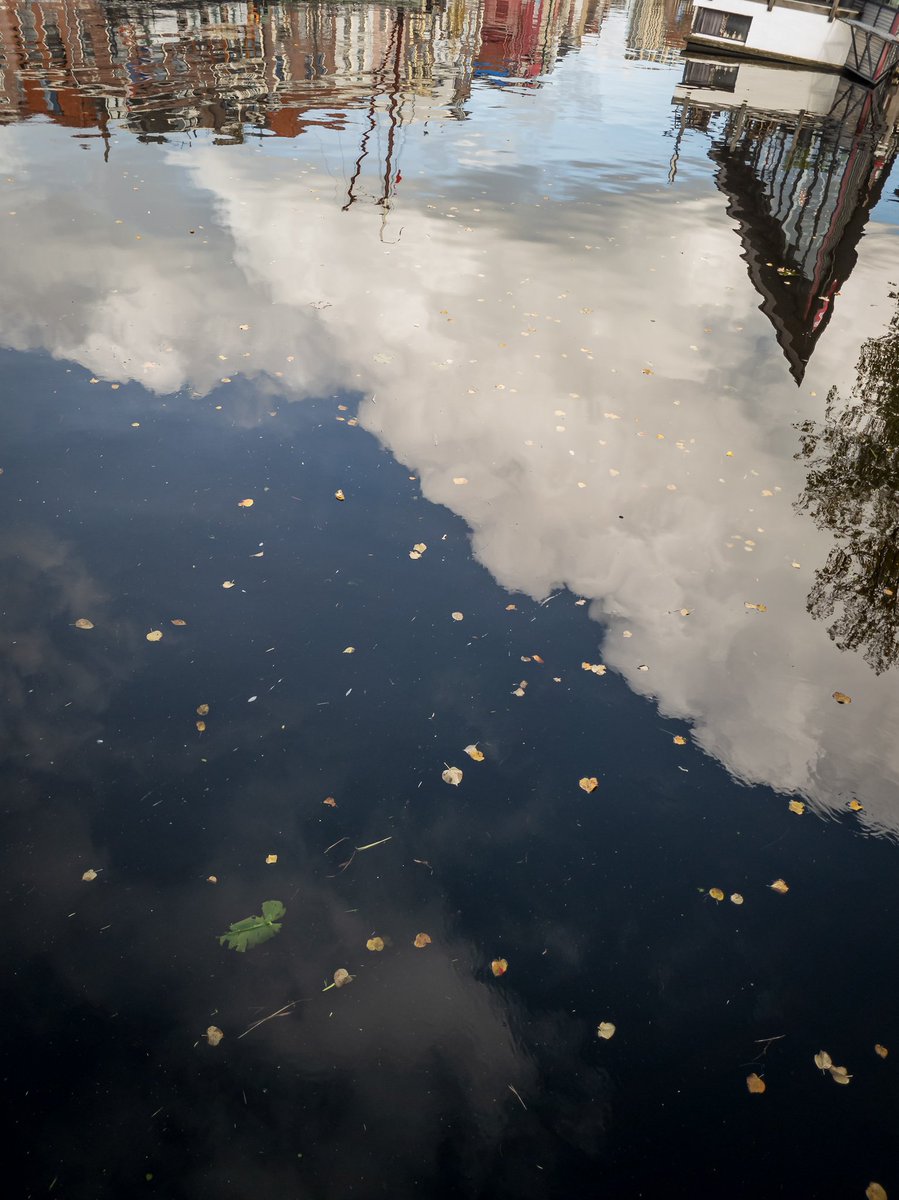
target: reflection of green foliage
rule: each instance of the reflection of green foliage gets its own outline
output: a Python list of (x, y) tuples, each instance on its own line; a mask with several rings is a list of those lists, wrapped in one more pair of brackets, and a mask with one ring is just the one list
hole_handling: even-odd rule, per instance
[(286, 909), (280, 901), (269, 900), (262, 903), (262, 916), (252, 916), (231, 924), (229, 931), (219, 937), (219, 943), (239, 952), (244, 952), (249, 948), (259, 945), (275, 936), (281, 929), (280, 919), (284, 916)]
[(808, 421), (801, 426), (801, 450), (797, 457), (808, 461), (808, 477), (797, 506), (810, 512), (818, 527), (832, 531), (837, 541), (823, 567), (817, 570), (807, 609), (815, 618), (830, 620), (829, 634), (841, 649), (861, 650), (867, 663), (879, 674), (890, 667), (899, 655), (899, 616), (896, 593), (899, 589), (899, 314), (895, 315), (886, 334), (863, 343), (857, 365), (857, 377), (847, 404), (841, 404), (835, 387), (828, 395), (824, 423)]

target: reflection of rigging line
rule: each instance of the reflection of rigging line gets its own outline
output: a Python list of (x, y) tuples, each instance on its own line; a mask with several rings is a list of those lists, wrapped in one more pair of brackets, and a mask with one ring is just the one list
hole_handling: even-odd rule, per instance
[(356, 199), (354, 189), (361, 173), (362, 163), (367, 156), (369, 140), (377, 125), (376, 110), (378, 95), (377, 86), (383, 73), (386, 69), (388, 60), (396, 41), (401, 44), (401, 34), (403, 23), (404, 11), (402, 7), (398, 7), (396, 20), (386, 49), (380, 65), (373, 73), (373, 87), (368, 110), (369, 127), (363, 134), (360, 144), (360, 154), (356, 160), (353, 174), (348, 187), (346, 204), (342, 207), (342, 211), (347, 211)]

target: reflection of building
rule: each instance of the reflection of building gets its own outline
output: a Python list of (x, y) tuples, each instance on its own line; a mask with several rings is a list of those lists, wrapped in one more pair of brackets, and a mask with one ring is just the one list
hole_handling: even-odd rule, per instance
[(878, 92), (835, 74), (790, 70), (751, 62), (689, 60), (673, 101), (679, 108), (678, 143), (688, 129), (702, 129), (712, 137), (708, 155), (717, 166), (716, 183), (728, 200), (728, 213), (735, 219), (749, 273), (796, 381), (800, 383), (817, 341), (829, 321), (838, 292), (855, 265), (857, 244), (896, 153), (895, 115)]
[(208, 126), (228, 139), (241, 139), (247, 127), (292, 138), (311, 126), (343, 127), (348, 109), (383, 109), (414, 97), (397, 118), (401, 124), (416, 115), (459, 115), (469, 93), (475, 62), (490, 62), (497, 74), (549, 72), (557, 56), (581, 40), (594, 6), (589, 0), (407, 0), (403, 4), (303, 2), (193, 3), (168, 7), (87, 0), (0, 0), (0, 123), (40, 114), (67, 125), (105, 130), (109, 121), (122, 121), (146, 137)]
[(628, 13), (626, 57), (664, 63), (670, 63), (680, 61), (683, 48), (690, 30), (693, 14), (692, 0), (633, 0)]

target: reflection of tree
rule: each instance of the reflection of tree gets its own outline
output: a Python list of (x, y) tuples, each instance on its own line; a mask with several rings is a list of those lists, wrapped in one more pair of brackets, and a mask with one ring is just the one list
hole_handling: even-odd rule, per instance
[(846, 406), (840, 401), (836, 387), (829, 392), (823, 424), (807, 420), (800, 426), (801, 450), (796, 457), (808, 461), (808, 477), (797, 507), (810, 513), (818, 526), (835, 534), (836, 542), (823, 567), (817, 571), (807, 608), (813, 617), (831, 621), (828, 632), (841, 649), (861, 650), (867, 663), (879, 674), (890, 667), (899, 655), (899, 614), (896, 607), (899, 582), (899, 313), (895, 314), (886, 333), (863, 343), (857, 365), (857, 378)]

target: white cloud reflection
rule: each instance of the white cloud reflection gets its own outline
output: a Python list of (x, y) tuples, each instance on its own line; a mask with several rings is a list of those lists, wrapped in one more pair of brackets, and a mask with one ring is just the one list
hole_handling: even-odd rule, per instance
[[(828, 385), (850, 383), (858, 345), (886, 320), (891, 233), (873, 229), (800, 392), (793, 384), (739, 257), (739, 241), (710, 182), (637, 195), (604, 193), (585, 170), (574, 205), (555, 205), (550, 178), (512, 208), (491, 207), (471, 126), (446, 124), (435, 160), (453, 160), (453, 143), (473, 166), (468, 193), (464, 169), (412, 185), (385, 225), (373, 206), (341, 212), (341, 183), (306, 163), (243, 148), (152, 151), (117, 142), (109, 168), (94, 154), (59, 151), (58, 130), (0, 130), (0, 158), (16, 163), (23, 196), (1, 224), (3, 342), (21, 349), (43, 348), (106, 379), (135, 379), (160, 395), (184, 388), (203, 394), (238, 373), (258, 376), (261, 413), (272, 376), (296, 400), (340, 386), (364, 393), (359, 422), (421, 477), (424, 495), (460, 514), (471, 528), (474, 553), (504, 587), (542, 598), (562, 585), (589, 599), (601, 646), (584, 644), (583, 658), (604, 660), (669, 717), (691, 722), (699, 744), (742, 780), (802, 793), (822, 807), (841, 807), (858, 794), (870, 827), (899, 834), (899, 748), (891, 728), (898, 687), (893, 673), (876, 678), (859, 656), (840, 653), (805, 608), (814, 569), (825, 561), (832, 540), (792, 508), (805, 478), (794, 459), (797, 420), (821, 416)], [(522, 104), (517, 140), (539, 135), (539, 110)], [(839, 708), (830, 697), (835, 688), (853, 695), (853, 706)], [(746, 601), (767, 604), (767, 613), (746, 610)]]

